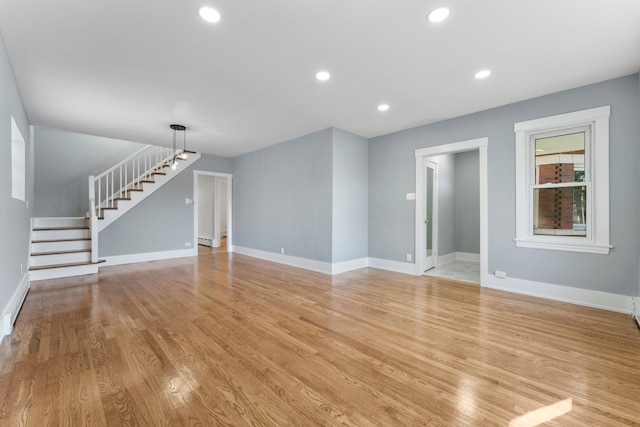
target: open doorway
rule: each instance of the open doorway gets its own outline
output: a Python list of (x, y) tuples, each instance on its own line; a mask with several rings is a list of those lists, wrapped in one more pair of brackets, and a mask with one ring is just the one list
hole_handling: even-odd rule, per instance
[(425, 223), (426, 231), (426, 252), (425, 275), (445, 278), (479, 284), (480, 280), (479, 262), (480, 258), (479, 183), (479, 150), (472, 150), (426, 158), (424, 162), (426, 169), (425, 205), (426, 217)]
[[(487, 215), (487, 138), (477, 139), (416, 150), (416, 222), (415, 231), (416, 275), (423, 275), (427, 269), (430, 275), (439, 275), (439, 265), (449, 265), (453, 270), (440, 276), (470, 281), (486, 286), (488, 274), (487, 240), (488, 236)], [(471, 174), (475, 176), (464, 178), (476, 185), (477, 211), (464, 206), (469, 200), (469, 194), (460, 194), (457, 205), (455, 199), (455, 165), (457, 159), (460, 163), (460, 177)], [(460, 240), (456, 243), (456, 231), (459, 227), (458, 234), (463, 236), (463, 228), (470, 228)], [(475, 169), (467, 167), (469, 161), (476, 162)], [(468, 268), (478, 270), (479, 273), (464, 271)], [(452, 174), (452, 177), (443, 177), (444, 172)], [(451, 212), (441, 212), (448, 206)], [(468, 280), (467, 275), (476, 279)], [(456, 226), (456, 216), (460, 218)], [(429, 178), (435, 172), (435, 178)], [(446, 179), (450, 179), (450, 183), (446, 184)], [(450, 197), (448, 201), (442, 198)], [(469, 237), (475, 235), (475, 240)]]
[(228, 174), (200, 171), (194, 171), (194, 239), (198, 244), (200, 249), (209, 248), (214, 252), (232, 252), (232, 175)]

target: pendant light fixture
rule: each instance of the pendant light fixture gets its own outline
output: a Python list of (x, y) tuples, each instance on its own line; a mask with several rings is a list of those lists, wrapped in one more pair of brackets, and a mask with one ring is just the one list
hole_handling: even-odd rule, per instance
[[(186, 127), (182, 125), (178, 124), (171, 124), (170, 127), (173, 131), (173, 156), (170, 162), (170, 166), (173, 170), (177, 169), (178, 161), (177, 163), (178, 158), (185, 160), (187, 159), (186, 148)], [(183, 146), (182, 150), (178, 151), (176, 145), (176, 134), (177, 130), (183, 132)]]

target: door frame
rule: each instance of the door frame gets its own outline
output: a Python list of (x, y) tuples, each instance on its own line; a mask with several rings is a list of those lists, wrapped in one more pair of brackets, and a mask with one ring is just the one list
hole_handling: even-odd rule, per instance
[(488, 163), (488, 137), (434, 146), (415, 150), (416, 164), (416, 171), (415, 182), (416, 188), (415, 215), (415, 276), (421, 276), (424, 272), (424, 265), (426, 237), (421, 224), (424, 216), (425, 192), (424, 186), (425, 176), (424, 159), (440, 155), (479, 150), (479, 158), (480, 222), (480, 285), (484, 287), (488, 286)]
[[(438, 243), (438, 204), (439, 200), (438, 187), (438, 163), (434, 159), (426, 157), (422, 157), (422, 166), (425, 170), (428, 167), (426, 163), (432, 163), (434, 176), (433, 174), (432, 207), (432, 242), (433, 262), (433, 266), (428, 268), (434, 268), (437, 266)], [(422, 261), (425, 269), (423, 272), (427, 269), (427, 262), (426, 247), (426, 213), (424, 210), (428, 201), (423, 199), (422, 214), (421, 221), (422, 233), (424, 236), (425, 242), (423, 254), (424, 258)], [(426, 175), (423, 169), (423, 173), (424, 182), (426, 183)], [(426, 196), (426, 188), (422, 189), (425, 193), (422, 197)]]
[[(226, 252), (233, 252), (232, 217), (233, 212), (232, 193), (232, 175), (233, 174), (195, 170), (193, 171), (194, 181), (194, 189), (193, 193), (194, 209), (194, 241), (197, 246), (198, 239), (198, 211), (199, 207), (198, 198), (198, 177), (201, 175), (205, 175), (217, 177), (222, 177), (227, 179), (227, 241)], [(219, 215), (216, 215), (215, 219), (214, 234), (219, 236)], [(215, 187), (216, 197), (218, 197), (218, 189)], [(218, 208), (218, 203), (216, 203), (216, 211)]]

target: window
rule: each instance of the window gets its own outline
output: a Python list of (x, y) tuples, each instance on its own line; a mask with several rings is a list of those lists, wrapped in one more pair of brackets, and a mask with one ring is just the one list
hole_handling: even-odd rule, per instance
[(516, 146), (516, 246), (523, 247), (604, 254), (608, 254), (611, 247), (609, 243), (609, 127), (610, 106), (606, 106), (518, 123), (514, 127)]
[(26, 200), (26, 166), (25, 143), (24, 139), (13, 117), (11, 117), (11, 160), (12, 170), (12, 197), (24, 201)]

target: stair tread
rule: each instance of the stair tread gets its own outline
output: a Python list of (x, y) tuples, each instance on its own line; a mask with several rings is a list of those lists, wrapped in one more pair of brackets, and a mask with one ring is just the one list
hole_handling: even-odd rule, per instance
[(59, 226), (57, 227), (35, 227), (34, 226), (33, 231), (47, 231), (66, 230), (86, 230), (90, 228), (87, 226)]
[(40, 270), (60, 268), (68, 267), (85, 266), (94, 265), (106, 262), (106, 260), (99, 260), (95, 263), (91, 262), (84, 262), (72, 263), (53, 265), (37, 266), (33, 266), (28, 269), (31, 271), (35, 271)]
[(34, 240), (30, 243), (42, 243), (61, 242), (80, 241), (89, 241), (92, 239), (90, 238), (72, 238), (70, 239), (61, 239), (41, 240)]
[(131, 191), (141, 192), (145, 190), (137, 188), (134, 188), (125, 190), (127, 192), (133, 192)]
[(99, 208), (99, 210), (116, 210), (119, 208), (115, 207), (102, 207), (104, 208)]
[(121, 198), (116, 198), (113, 200), (118, 201), (122, 200), (125, 201), (129, 201), (133, 199), (129, 198), (119, 197)]
[(144, 183), (155, 183), (155, 181), (153, 180), (141, 180), (137, 182)]
[(152, 172), (152, 175), (165, 175), (166, 177), (166, 173), (164, 172)]
[(77, 249), (75, 250), (69, 250), (55, 251), (43, 252), (31, 253), (31, 256), (36, 256), (55, 255), (69, 254), (78, 253), (84, 253), (91, 252), (91, 249)]

